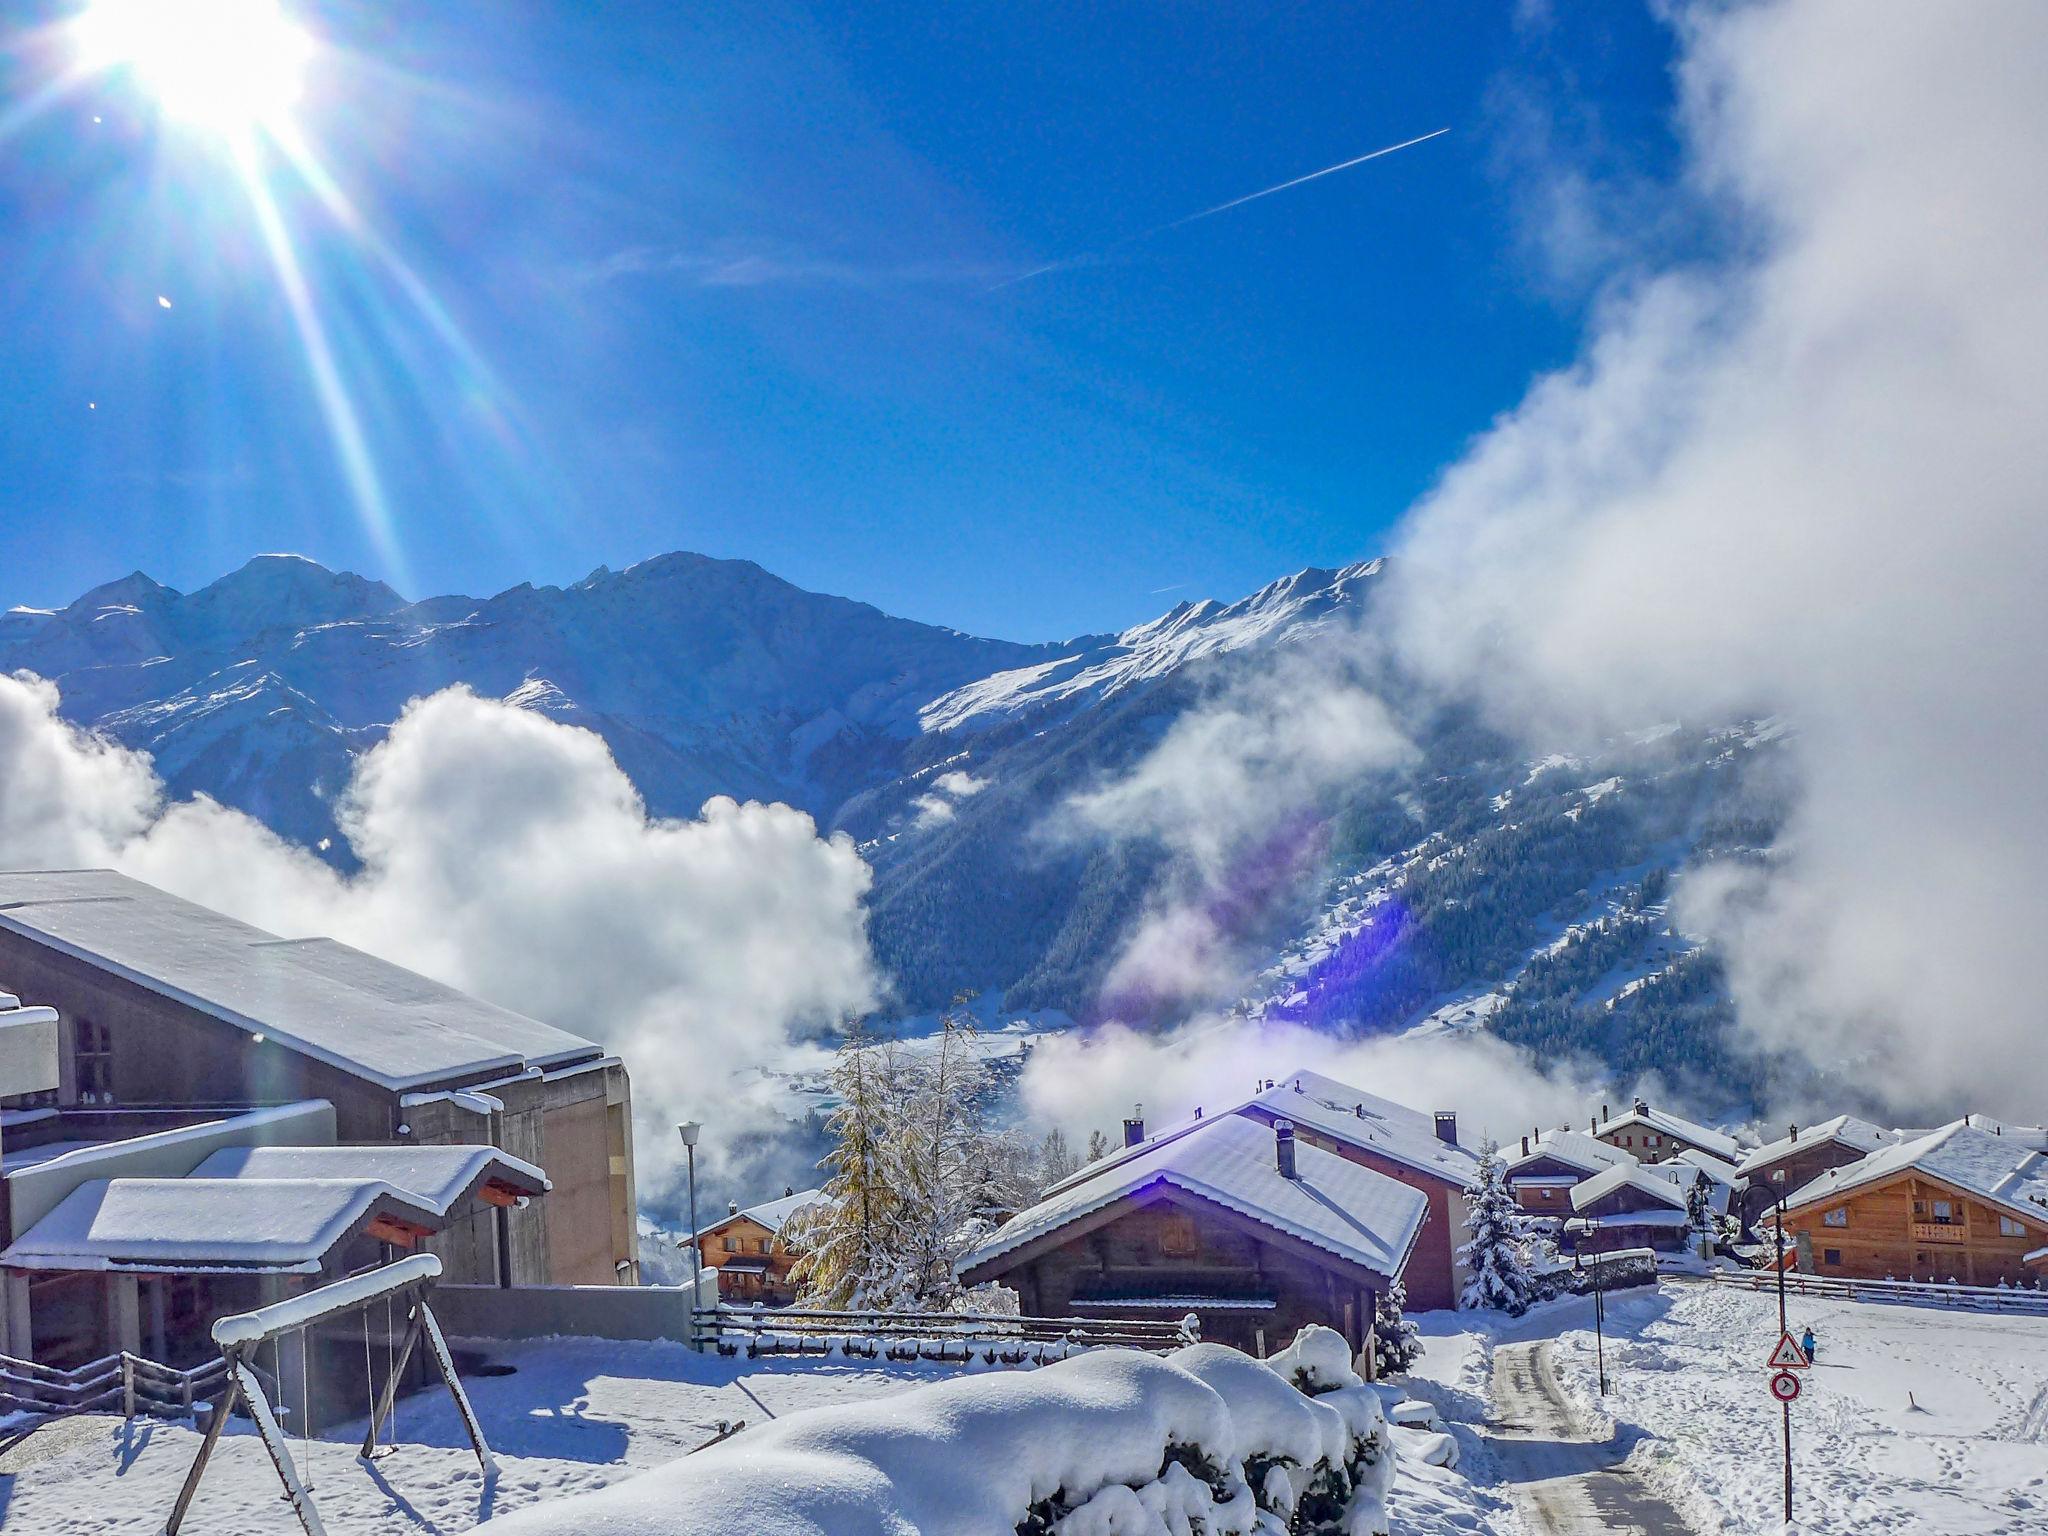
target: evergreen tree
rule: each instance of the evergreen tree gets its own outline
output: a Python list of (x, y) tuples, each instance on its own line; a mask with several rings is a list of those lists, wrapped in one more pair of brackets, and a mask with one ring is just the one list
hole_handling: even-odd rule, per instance
[(789, 1241), (800, 1254), (790, 1272), (805, 1305), (834, 1309), (888, 1306), (901, 1290), (897, 1236), (901, 1201), (898, 1167), (900, 1107), (908, 1072), (894, 1043), (877, 1043), (858, 1023), (847, 1031), (830, 1077), (838, 1104), (826, 1121), (833, 1145), (820, 1165), (829, 1171), (821, 1201), (799, 1212), (790, 1224)]
[(1519, 1317), (1535, 1298), (1536, 1282), (1520, 1245), (1524, 1219), (1506, 1183), (1497, 1144), (1490, 1139), (1483, 1144), (1478, 1169), (1465, 1191), (1471, 1239), (1458, 1250), (1458, 1257), (1469, 1269), (1462, 1300), (1466, 1307), (1498, 1309)]
[(1100, 1129), (1091, 1131), (1086, 1153), (1086, 1163), (1092, 1164), (1107, 1156), (1110, 1150), (1109, 1138)]
[(1719, 1223), (1711, 1202), (1711, 1188), (1709, 1179), (1703, 1173), (1698, 1175), (1688, 1189), (1686, 1198), (1688, 1225), (1699, 1238), (1715, 1240), (1719, 1234)]
[(1373, 1322), (1376, 1364), (1381, 1375), (1405, 1373), (1423, 1353), (1418, 1327), (1405, 1316), (1406, 1302), (1405, 1285), (1397, 1276), (1388, 1288), (1378, 1295)]

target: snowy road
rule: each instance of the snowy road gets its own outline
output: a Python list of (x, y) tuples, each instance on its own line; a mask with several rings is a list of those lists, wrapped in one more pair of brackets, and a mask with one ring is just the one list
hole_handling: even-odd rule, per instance
[(1635, 1533), (1639, 1536), (1693, 1536), (1693, 1529), (1664, 1500), (1646, 1488), (1627, 1462), (1633, 1438), (1589, 1439), (1570, 1410), (1553, 1374), (1548, 1341), (1502, 1343), (1494, 1350), (1494, 1417), (1489, 1439), (1503, 1479), (1531, 1536), (1590, 1536), (1594, 1533)]

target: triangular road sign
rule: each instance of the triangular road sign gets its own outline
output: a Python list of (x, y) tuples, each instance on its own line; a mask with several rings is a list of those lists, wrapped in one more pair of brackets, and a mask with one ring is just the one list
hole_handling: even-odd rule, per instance
[(1802, 1369), (1810, 1367), (1811, 1363), (1792, 1334), (1788, 1330), (1782, 1334), (1768, 1361), (1768, 1366), (1773, 1369)]

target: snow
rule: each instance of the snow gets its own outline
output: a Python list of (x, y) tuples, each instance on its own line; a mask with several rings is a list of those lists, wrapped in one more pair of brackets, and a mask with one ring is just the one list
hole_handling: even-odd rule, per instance
[(0, 926), (112, 971), (125, 979), (391, 1090), (426, 1087), (451, 1076), (561, 1065), (602, 1055), (596, 1044), (470, 996), (329, 939), (288, 941), (107, 870), (0, 873)]
[(1737, 1172), (1745, 1177), (1764, 1171), (1773, 1164), (1834, 1141), (1867, 1155), (1896, 1139), (1896, 1134), (1867, 1121), (1845, 1114), (1811, 1126), (1770, 1143), (1746, 1155), (1737, 1167)]
[[(1793, 1297), (1791, 1330), (1814, 1327), (1818, 1358), (1792, 1411), (1796, 1517), (1805, 1531), (2020, 1536), (2048, 1525), (2048, 1318)], [(1603, 1407), (1625, 1434), (1647, 1436), (1636, 1460), (1654, 1484), (1704, 1531), (1777, 1536), (1782, 1515), (1778, 1461), (1782, 1414), (1767, 1394), (1763, 1362), (1778, 1334), (1776, 1296), (1694, 1283), (1666, 1284), (1656, 1292), (1611, 1293), (1606, 1300), (1607, 1358), (1614, 1388)], [(1560, 1379), (1590, 1420), (1603, 1412), (1593, 1386), (1594, 1341), (1583, 1301), (1554, 1354)]]
[(965, 1272), (1125, 1197), (1169, 1187), (1209, 1200), (1382, 1275), (1397, 1274), (1427, 1214), (1427, 1198), (1416, 1189), (1303, 1142), (1297, 1145), (1298, 1180), (1282, 1179), (1275, 1164), (1275, 1136), (1270, 1128), (1237, 1115), (1218, 1115), (1179, 1134), (1131, 1149), (1135, 1155), (1104, 1160), (1011, 1220), (959, 1266)]
[(1477, 1170), (1477, 1158), (1471, 1151), (1437, 1137), (1433, 1116), (1363, 1091), (1317, 1073), (1301, 1070), (1287, 1074), (1236, 1112), (1256, 1107), (1320, 1133), (1463, 1187)]
[(1739, 1163), (1743, 1155), (1742, 1149), (1733, 1137), (1662, 1109), (1640, 1104), (1599, 1124), (1597, 1136), (1605, 1136), (1634, 1127), (1643, 1127), (1703, 1148), (1730, 1163)]
[(431, 1230), (439, 1216), (418, 1206), (401, 1191), (374, 1179), (200, 1179), (187, 1177), (90, 1180), (79, 1185), (0, 1256), (8, 1267), (67, 1270), (251, 1267), (277, 1272), (311, 1273), (342, 1238), (371, 1215), (380, 1200), (395, 1208), (396, 1215)]
[(2020, 1216), (2037, 1227), (2048, 1227), (2048, 1156), (2017, 1138), (1998, 1135), (1959, 1121), (1915, 1139), (1885, 1147), (1852, 1164), (1825, 1173), (1785, 1199), (1788, 1210), (1827, 1200), (1911, 1169), (1945, 1181)]
[[(1574, 1186), (1570, 1194), (1574, 1211), (1582, 1211), (1599, 1200), (1624, 1188), (1630, 1188), (1668, 1205), (1674, 1205), (1682, 1212), (1685, 1205), (1685, 1194), (1671, 1179), (1631, 1161), (1614, 1165)], [(1624, 1222), (1651, 1219), (1655, 1213), (1629, 1211), (1618, 1218)]]
[(1508, 1161), (1507, 1168), (1511, 1180), (1517, 1167), (1548, 1157), (1582, 1170), (1589, 1175), (1636, 1162), (1633, 1154), (1623, 1149), (1610, 1146), (1585, 1133), (1566, 1129), (1543, 1131), (1531, 1145), (1531, 1152)]
[(772, 1233), (779, 1233), (787, 1221), (799, 1211), (824, 1199), (822, 1189), (813, 1188), (788, 1194), (777, 1199), (743, 1209), (725, 1217), (705, 1229), (708, 1234), (727, 1222), (742, 1218), (750, 1219)]
[(224, 1348), (251, 1345), (272, 1336), (302, 1328), (345, 1309), (361, 1305), (416, 1283), (429, 1282), (441, 1275), (442, 1263), (436, 1254), (414, 1254), (391, 1263), (267, 1305), (248, 1313), (224, 1316), (215, 1321), (211, 1331), (214, 1342)]
[(537, 1166), (492, 1147), (457, 1145), (400, 1146), (232, 1147), (216, 1150), (192, 1171), (192, 1179), (292, 1180), (348, 1180), (389, 1184), (414, 1202), (444, 1216), (480, 1182), (487, 1179), (514, 1187), (519, 1195), (546, 1193), (553, 1186)]

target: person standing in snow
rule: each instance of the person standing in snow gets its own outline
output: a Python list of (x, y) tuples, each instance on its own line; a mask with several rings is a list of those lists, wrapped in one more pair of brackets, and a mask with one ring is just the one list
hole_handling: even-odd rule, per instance
[(1810, 1325), (1804, 1329), (1800, 1342), (1801, 1349), (1810, 1364), (1815, 1358), (1815, 1336)]

